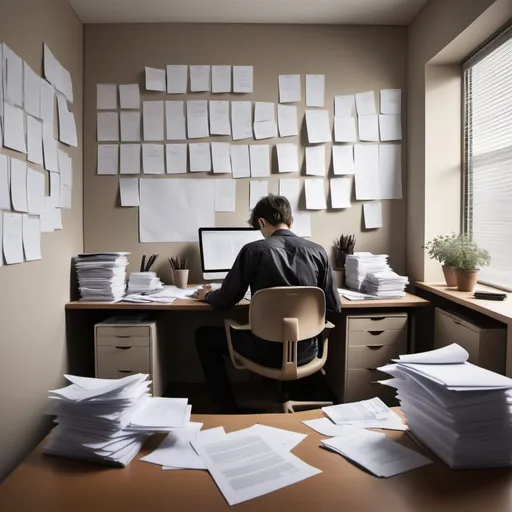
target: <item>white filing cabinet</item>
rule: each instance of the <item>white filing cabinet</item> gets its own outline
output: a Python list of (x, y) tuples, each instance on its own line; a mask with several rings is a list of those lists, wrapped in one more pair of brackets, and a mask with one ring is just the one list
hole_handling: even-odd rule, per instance
[(456, 342), (469, 352), (469, 362), (501, 374), (505, 373), (506, 349), (506, 327), (498, 327), (492, 322), (485, 325), (479, 325), (451, 312), (436, 308), (435, 315), (435, 348), (441, 348)]
[(95, 369), (97, 378), (114, 379), (137, 373), (149, 374), (152, 382), (152, 390), (153, 396), (162, 396), (164, 389), (164, 382), (158, 348), (158, 342), (156, 322), (130, 322), (128, 317), (124, 322), (118, 319), (109, 319), (95, 325)]
[(392, 401), (396, 393), (394, 389), (377, 383), (377, 381), (389, 379), (390, 375), (377, 371), (377, 368), (386, 364), (401, 354), (407, 353), (407, 341), (408, 337), (406, 312), (397, 314), (353, 315), (347, 316), (346, 335), (346, 367), (343, 400), (349, 402), (372, 398), (377, 396), (388, 402)]

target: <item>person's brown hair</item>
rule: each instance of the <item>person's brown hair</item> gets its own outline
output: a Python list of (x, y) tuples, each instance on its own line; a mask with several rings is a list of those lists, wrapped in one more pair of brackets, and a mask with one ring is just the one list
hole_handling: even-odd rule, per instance
[(284, 224), (290, 228), (293, 220), (291, 207), (287, 198), (283, 196), (278, 196), (271, 194), (266, 197), (260, 199), (252, 211), (249, 224), (256, 229), (259, 229), (258, 219), (264, 219), (273, 226)]

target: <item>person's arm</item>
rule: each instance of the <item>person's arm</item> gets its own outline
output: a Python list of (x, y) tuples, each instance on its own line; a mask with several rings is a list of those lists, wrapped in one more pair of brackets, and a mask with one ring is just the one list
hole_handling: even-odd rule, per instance
[(337, 313), (341, 313), (341, 303), (338, 291), (334, 279), (333, 272), (326, 253), (324, 251), (323, 258), (324, 262), (323, 269), (323, 274), (321, 277), (321, 282), (320, 286), (323, 290), (325, 294), (326, 300), (326, 309)]
[(228, 274), (224, 280), (220, 289), (211, 292), (205, 297), (205, 301), (215, 309), (224, 310), (229, 310), (239, 302), (243, 298), (249, 287), (252, 264), (249, 250), (244, 246), (241, 250)]

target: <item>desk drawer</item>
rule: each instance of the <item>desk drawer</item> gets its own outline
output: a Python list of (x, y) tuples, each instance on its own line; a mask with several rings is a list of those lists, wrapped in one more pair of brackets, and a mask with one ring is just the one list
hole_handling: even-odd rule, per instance
[(402, 344), (378, 346), (351, 346), (348, 351), (348, 369), (362, 369), (375, 368), (390, 363), (392, 359), (397, 358), (401, 354), (405, 354), (407, 351), (406, 343), (400, 343)]
[(132, 337), (150, 337), (150, 327), (147, 325), (143, 326), (131, 325), (103, 326), (100, 324), (96, 326), (96, 337), (119, 337), (123, 338)]
[(96, 337), (96, 346), (133, 347), (150, 347), (150, 337), (130, 337), (120, 336), (116, 337), (110, 336), (112, 337)]
[(347, 373), (345, 396), (345, 402), (351, 402), (369, 399), (378, 397), (388, 404), (395, 402), (396, 389), (376, 383), (380, 380), (386, 380), (391, 377), (384, 373), (377, 371), (371, 371), (363, 369), (349, 369)]
[(348, 317), (348, 331), (370, 331), (393, 330), (399, 330), (405, 328), (407, 324), (407, 315), (387, 316), (377, 316), (361, 317)]
[(97, 378), (116, 378), (134, 373), (150, 373), (150, 350), (146, 347), (115, 348), (114, 346), (98, 346), (96, 354), (97, 364)]
[(350, 331), (348, 333), (348, 340), (349, 350), (354, 346), (377, 346), (400, 345), (407, 344), (407, 331), (405, 328), (400, 330), (392, 330)]

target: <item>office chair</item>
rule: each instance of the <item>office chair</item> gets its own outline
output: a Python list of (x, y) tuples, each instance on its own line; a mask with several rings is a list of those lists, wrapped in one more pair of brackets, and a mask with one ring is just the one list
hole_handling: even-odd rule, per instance
[[(311, 375), (322, 370), (327, 358), (328, 348), (328, 330), (335, 326), (325, 320), (326, 308), (324, 291), (315, 287), (277, 287), (258, 291), (252, 297), (249, 314), (249, 324), (242, 325), (232, 319), (225, 319), (225, 325), (230, 357), (235, 368), (252, 372), (281, 382), (294, 381)], [(231, 335), (231, 331), (251, 331), (257, 338), (283, 344), (283, 356), (281, 368), (263, 366), (241, 355), (234, 350)], [(317, 357), (303, 366), (297, 366), (297, 342), (321, 335), (322, 346), (321, 358)], [(298, 402), (286, 400), (281, 405), (283, 413), (295, 412), (294, 407), (313, 408), (332, 405), (332, 402)]]

